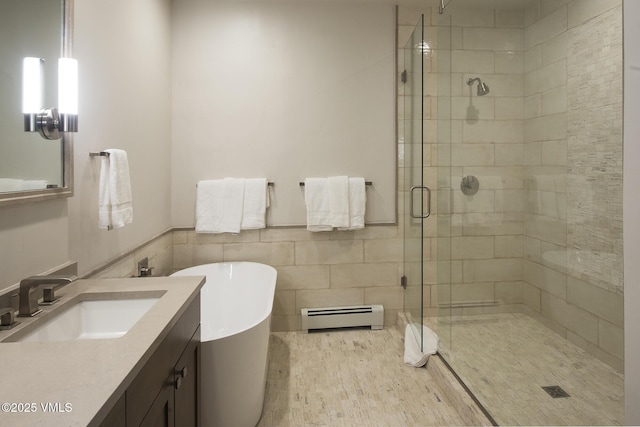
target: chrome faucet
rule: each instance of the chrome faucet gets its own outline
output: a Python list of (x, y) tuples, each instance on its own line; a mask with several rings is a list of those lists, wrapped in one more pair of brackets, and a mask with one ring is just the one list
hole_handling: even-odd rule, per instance
[(33, 317), (42, 311), (38, 307), (38, 295), (37, 291), (38, 287), (45, 285), (60, 285), (60, 287), (72, 282), (77, 277), (73, 277), (50, 275), (52, 276), (32, 276), (21, 280), (19, 287), (19, 317)]

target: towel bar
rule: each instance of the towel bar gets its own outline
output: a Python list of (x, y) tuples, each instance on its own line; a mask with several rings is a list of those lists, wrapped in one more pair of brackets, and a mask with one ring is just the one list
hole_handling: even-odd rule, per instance
[(92, 157), (98, 157), (96, 156), (105, 157), (109, 157), (110, 155), (110, 153), (103, 151), (99, 151), (101, 152), (89, 152), (89, 156)]
[[(274, 182), (267, 182), (267, 186), (272, 187), (276, 186), (275, 185)], [(197, 188), (197, 183), (196, 186)]]
[[(373, 185), (372, 181), (365, 181), (365, 185), (367, 186), (371, 186)], [(305, 182), (299, 182), (299, 186), (302, 187), (306, 186), (305, 185)]]

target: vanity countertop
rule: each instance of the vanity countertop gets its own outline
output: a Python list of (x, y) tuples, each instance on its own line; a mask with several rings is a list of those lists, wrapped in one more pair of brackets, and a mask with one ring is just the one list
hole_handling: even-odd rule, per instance
[[(58, 290), (60, 301), (52, 306), (43, 308), (43, 312), (33, 319), (17, 318), (22, 324), (9, 331), (0, 331), (0, 365), (3, 371), (0, 377), (0, 425), (23, 426), (86, 426), (106, 415), (174, 325), (197, 295), (205, 280), (204, 276), (196, 277), (168, 277), (78, 280)], [(47, 342), (1, 342), (22, 328), (27, 328), (29, 323), (53, 310), (81, 293), (102, 294), (113, 297), (122, 292), (139, 292), (143, 294), (150, 291), (166, 291), (150, 310), (121, 338)]]

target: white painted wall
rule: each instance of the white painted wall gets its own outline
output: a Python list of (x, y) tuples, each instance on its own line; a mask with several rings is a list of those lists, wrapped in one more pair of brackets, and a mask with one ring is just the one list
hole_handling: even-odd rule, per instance
[(304, 195), (298, 183), (306, 177), (324, 177), (334, 175), (363, 176), (375, 184), (368, 191), (367, 222), (391, 223), (395, 221), (394, 42), (395, 20), (392, 6), (383, 4), (320, 2), (277, 2), (185, 0), (173, 3), (173, 223), (177, 226), (194, 226), (195, 184), (200, 180), (227, 177), (265, 177), (275, 183), (268, 220), (268, 225), (301, 225), (306, 223)]
[[(170, 123), (170, 0), (117, 0), (106, 2), (75, 0), (75, 43), (74, 56), (79, 60), (80, 82), (80, 108), (79, 131), (75, 136), (75, 196), (69, 199), (0, 208), (0, 291), (10, 287), (26, 276), (40, 273), (71, 260), (78, 261), (81, 274), (86, 273), (128, 251), (170, 227), (170, 166), (171, 146)], [(112, 231), (99, 230), (97, 226), (97, 201), (100, 164), (98, 159), (90, 159), (88, 152), (120, 147), (129, 153), (134, 204), (134, 224)]]
[(624, 21), (624, 57), (625, 61), (624, 102), (624, 268), (625, 322), (625, 424), (630, 425), (640, 425), (640, 343), (640, 261), (640, 199), (637, 184), (640, 180), (640, 168), (636, 167), (640, 159), (640, 122), (638, 118), (640, 107), (640, 2), (633, 0), (625, 0), (623, 5)]

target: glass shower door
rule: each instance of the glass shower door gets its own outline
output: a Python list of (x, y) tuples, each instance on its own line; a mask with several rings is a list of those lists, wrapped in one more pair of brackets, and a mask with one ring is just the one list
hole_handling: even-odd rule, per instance
[(424, 219), (429, 216), (430, 204), (430, 191), (424, 184), (424, 160), (425, 156), (424, 133), (424, 70), (425, 66), (424, 15), (422, 15), (404, 49), (404, 70), (402, 74), (404, 107), (403, 125), (404, 145), (404, 166), (403, 187), (404, 199), (403, 212), (404, 234), (404, 269), (403, 286), (405, 287), (404, 300), (405, 313), (418, 342), (422, 345), (422, 329), (424, 313), (424, 261), (425, 256)]

